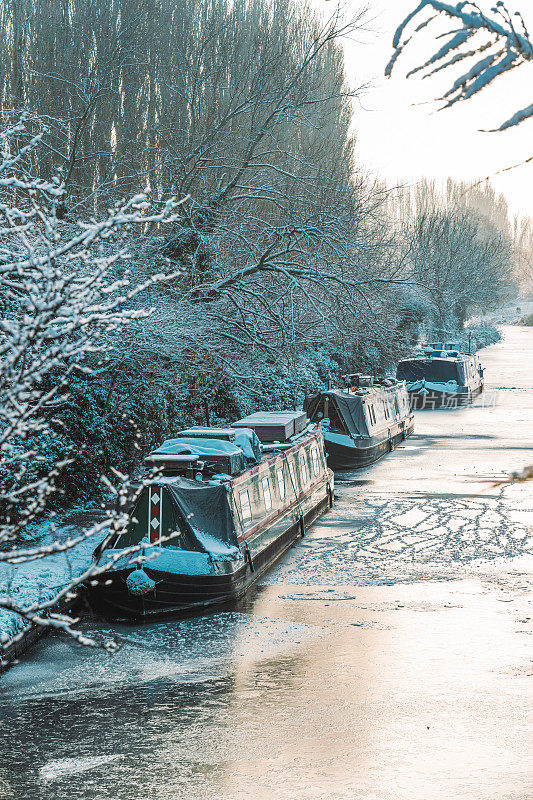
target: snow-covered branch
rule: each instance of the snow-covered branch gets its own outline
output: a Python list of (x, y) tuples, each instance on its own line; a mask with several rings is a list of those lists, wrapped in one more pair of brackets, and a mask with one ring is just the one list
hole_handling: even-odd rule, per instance
[[(416, 8), (405, 18), (396, 31), (393, 40), (393, 53), (384, 73), (390, 76), (400, 57), (408, 47), (414, 36), (441, 17), (451, 21), (451, 29), (438, 35), (438, 41), (445, 40), (433, 53), (409, 72), (408, 77), (418, 73), (427, 78), (443, 70), (450, 70), (465, 60), (468, 66), (465, 71), (456, 78), (450, 87), (442, 96), (443, 109), (475, 96), (496, 80), (522, 64), (533, 60), (533, 46), (527, 26), (520, 12), (511, 12), (501, 0), (487, 13), (475, 2), (446, 3), (439, 0), (422, 0)], [(493, 131), (502, 131), (515, 126), (533, 116), (533, 104), (529, 104), (498, 125)], [(413, 34), (407, 33), (408, 28), (420, 17)]]

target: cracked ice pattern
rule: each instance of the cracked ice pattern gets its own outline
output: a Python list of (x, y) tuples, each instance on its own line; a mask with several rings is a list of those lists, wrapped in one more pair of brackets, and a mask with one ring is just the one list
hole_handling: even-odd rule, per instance
[(288, 558), (264, 582), (366, 583), (452, 576), (455, 570), (474, 561), (529, 555), (533, 553), (532, 506), (517, 509), (516, 504), (510, 504), (502, 492), (498, 498), (451, 498), (389, 499), (372, 497), (354, 505), (338, 503), (333, 527), (325, 517), (297, 546)]
[(517, 515), (502, 499), (458, 501), (432, 499), (413, 505), (412, 501), (399, 501), (383, 503), (367, 503), (374, 511), (373, 518), (359, 534), (356, 547), (358, 559), (373, 561), (377, 559), (450, 562), (467, 561), (478, 558), (513, 557), (533, 552), (533, 536), (524, 521), (512, 518)]

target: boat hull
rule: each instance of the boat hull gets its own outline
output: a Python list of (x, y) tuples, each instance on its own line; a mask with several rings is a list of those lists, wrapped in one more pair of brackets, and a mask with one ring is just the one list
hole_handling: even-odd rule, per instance
[(135, 596), (128, 591), (126, 580), (133, 569), (131, 565), (123, 569), (105, 573), (85, 590), (85, 598), (93, 611), (111, 620), (136, 622), (167, 615), (183, 615), (198, 613), (228, 604), (240, 599), (305, 532), (306, 526), (310, 525), (332, 506), (332, 482), (329, 478), (315, 489), (302, 508), (303, 514), (299, 517), (294, 509), (276, 522), (276, 536), (264, 546), (256, 545), (250, 540), (248, 547), (250, 556), (228, 563), (226, 574), (179, 574), (152, 569), (148, 561), (143, 567), (144, 571), (155, 583), (153, 590), (141, 596)]
[(433, 389), (426, 394), (419, 394), (417, 391), (413, 392), (408, 392), (412, 409), (419, 409), (453, 408), (470, 404), (483, 390), (483, 386), (478, 386), (463, 392), (453, 392), (441, 391)]
[(352, 439), (350, 444), (348, 436), (342, 438), (346, 439), (346, 443), (342, 442), (340, 436), (333, 437), (325, 433), (325, 446), (329, 468), (336, 471), (358, 469), (368, 466), (378, 461), (394, 449), (414, 431), (414, 421), (411, 417), (403, 427), (399, 427), (385, 436), (369, 438), (365, 441), (356, 442)]

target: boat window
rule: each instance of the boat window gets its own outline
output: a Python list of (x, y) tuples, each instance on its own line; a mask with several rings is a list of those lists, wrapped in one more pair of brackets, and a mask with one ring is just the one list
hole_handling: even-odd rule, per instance
[(283, 503), (285, 496), (285, 481), (282, 467), (276, 470), (276, 474), (280, 498)]
[(291, 479), (292, 487), (295, 494), (297, 494), (297, 485), (295, 469), (294, 462), (289, 460), (288, 465), (289, 471)]
[(265, 510), (268, 511), (272, 508), (272, 501), (270, 483), (268, 478), (264, 477), (262, 480), (262, 484), (263, 494), (264, 498)]
[(311, 452), (313, 468), (314, 476), (318, 476), (320, 469), (319, 457), (317, 447), (312, 447)]
[(400, 362), (397, 369), (397, 378), (409, 381), (415, 381), (424, 379), (429, 381), (440, 382), (457, 381), (457, 363), (443, 359), (435, 360), (419, 360), (415, 359)]
[(394, 399), (395, 408), (396, 416), (399, 417), (400, 417), (400, 410), (397, 396), (395, 396)]
[(250, 501), (249, 494), (248, 490), (244, 490), (239, 492), (239, 497), (241, 509), (242, 518), (243, 524), (252, 519), (252, 514)]
[(307, 484), (308, 480), (308, 473), (307, 460), (305, 452), (300, 452), (300, 470), (302, 482), (302, 485)]

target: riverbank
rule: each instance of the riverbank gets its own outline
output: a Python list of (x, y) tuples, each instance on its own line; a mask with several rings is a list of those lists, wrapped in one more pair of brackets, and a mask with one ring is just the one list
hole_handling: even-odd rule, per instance
[[(0, 594), (27, 608), (33, 603), (51, 599), (76, 576), (82, 573), (91, 563), (93, 550), (104, 536), (99, 528), (95, 535), (90, 535), (68, 550), (16, 565), (0, 563)], [(66, 543), (77, 538), (105, 519), (100, 508), (74, 509), (63, 515), (61, 524), (54, 518), (46, 518), (39, 526), (35, 525), (27, 535), (24, 547), (51, 545), (55, 542)], [(0, 674), (39, 640), (48, 630), (28, 621), (16, 612), (0, 608)], [(62, 613), (74, 606), (72, 601), (62, 601), (56, 609)]]

